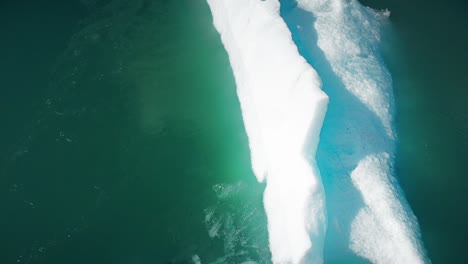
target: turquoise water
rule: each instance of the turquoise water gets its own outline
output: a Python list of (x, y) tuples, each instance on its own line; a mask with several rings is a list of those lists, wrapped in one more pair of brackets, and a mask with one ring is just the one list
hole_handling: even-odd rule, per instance
[[(193, 263), (197, 257), (204, 263), (240, 263), (249, 259), (268, 264), (270, 255), (267, 245), (266, 221), (261, 198), (264, 186), (257, 183), (251, 171), (248, 146), (228, 58), (213, 26), (207, 4), (203, 0), (162, 1), (21, 1), (0, 2), (1, 51), (0, 142), (0, 203), (1, 263)], [(385, 57), (393, 76), (397, 111), (396, 122), (399, 140), (396, 167), (400, 183), (420, 224), (423, 240), (433, 263), (462, 263), (467, 258), (464, 248), (468, 230), (463, 224), (467, 215), (466, 170), (468, 142), (467, 84), (468, 38), (468, 18), (463, 14), (468, 5), (463, 1), (414, 1), (366, 0), (360, 2), (378, 9), (388, 8), (392, 12)]]
[[(249, 260), (263, 262), (270, 259), (267, 243), (266, 223), (261, 196), (264, 187), (257, 183), (251, 171), (248, 147), (227, 55), (214, 28), (207, 4), (202, 1), (123, 1), (76, 2), (71, 6), (58, 3), (29, 5), (29, 2), (5, 4), (0, 17), (13, 29), (2, 48), (8, 59), (2, 62), (3, 112), (1, 175), (1, 205), (3, 216), (0, 221), (2, 236), (0, 258), (2, 263), (192, 263), (198, 258), (204, 263), (238, 263)], [(43, 19), (50, 22), (42, 25)]]

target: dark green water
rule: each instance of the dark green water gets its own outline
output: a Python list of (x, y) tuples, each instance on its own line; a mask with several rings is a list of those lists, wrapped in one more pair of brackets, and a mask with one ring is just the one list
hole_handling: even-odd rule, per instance
[(420, 1), (363, 0), (362, 3), (378, 9), (387, 8), (393, 13), (390, 18), (393, 32), (389, 38), (386, 58), (393, 76), (397, 111), (397, 129), (399, 136), (397, 159), (397, 172), (402, 186), (420, 224), (424, 243), (433, 263), (465, 263), (468, 256), (465, 249), (468, 230), (465, 223), (468, 216), (467, 198), (468, 176), (466, 168), (468, 161), (468, 77), (466, 73), (468, 67), (468, 18), (466, 14), (468, 2), (455, 0), (443, 1)]
[(265, 217), (261, 200), (263, 186), (257, 183), (251, 171), (248, 147), (227, 55), (212, 24), (212, 19), (206, 1), (77, 1), (68, 3), (44, 1), (3, 2), (0, 7), (3, 37), (0, 46), (2, 54), (1, 71), (1, 120), (0, 203), (1, 263), (196, 263), (197, 257), (204, 263), (238, 263), (249, 260), (269, 260)]
[[(203, 263), (240, 263), (247, 260), (268, 262), (266, 222), (261, 201), (263, 186), (256, 183), (250, 167), (248, 146), (228, 59), (212, 23), (207, 4), (202, 0), (162, 1), (56, 1), (0, 1), (0, 56), (0, 206), (0, 263), (193, 263), (192, 258), (197, 255)], [(391, 11), (392, 33), (388, 38), (386, 58), (394, 78), (399, 140), (397, 167), (400, 182), (420, 223), (424, 242), (433, 263), (463, 263), (468, 256), (464, 249), (468, 230), (464, 224), (468, 212), (466, 191), (468, 182), (465, 166), (468, 162), (468, 74), (468, 30), (467, 4), (463, 1), (417, 1), (363, 0), (364, 4), (377, 8), (387, 8)]]

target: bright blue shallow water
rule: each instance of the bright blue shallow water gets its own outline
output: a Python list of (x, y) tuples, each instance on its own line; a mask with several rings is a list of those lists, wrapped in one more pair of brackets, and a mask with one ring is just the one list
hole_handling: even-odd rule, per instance
[[(379, 187), (398, 190), (393, 198), (380, 193), (382, 204), (371, 204), (367, 197), (370, 191), (361, 188), (354, 175), (360, 163), (368, 157), (384, 152), (391, 156), (395, 155), (395, 142), (382, 121), (379, 111), (386, 109), (393, 115), (393, 102), (391, 81), (377, 43), (375, 33), (370, 30), (359, 31), (365, 26), (360, 24), (356, 26), (352, 23), (361, 23), (356, 12), (375, 25), (372, 29), (379, 29), (377, 21), (372, 20), (370, 13), (360, 10), (358, 5), (346, 5), (343, 13), (334, 13), (326, 15), (339, 16), (349, 22), (345, 25), (349, 31), (341, 31), (340, 20), (329, 22), (326, 29), (322, 29), (323, 19), (296, 6), (295, 1), (282, 1), (282, 15), (291, 31), (295, 42), (300, 52), (317, 71), (323, 83), (322, 89), (331, 97), (327, 113), (322, 129), (316, 159), (322, 175), (327, 200), (328, 226), (325, 242), (324, 258), (326, 263), (366, 263), (364, 259), (357, 256), (355, 248), (351, 251), (351, 246), (362, 241), (353, 234), (355, 226), (364, 208), (378, 207), (383, 208), (399, 200), (410, 217), (412, 213), (396, 183), (388, 185), (383, 181), (375, 183), (374, 188)], [(331, 50), (321, 45), (327, 41), (341, 41), (330, 34), (337, 34), (346, 40), (341, 46), (337, 46), (334, 57), (327, 57)], [(409, 230), (414, 230), (414, 234), (418, 235), (417, 226), (411, 227), (411, 219), (401, 215), (396, 221), (407, 226)], [(364, 171), (377, 179), (379, 170), (388, 170), (380, 165), (373, 165)], [(370, 94), (371, 100), (375, 95), (390, 94), (385, 100), (366, 102), (362, 99), (364, 94)], [(373, 236), (380, 236), (390, 240), (393, 233), (385, 234), (386, 225), (382, 230), (371, 231)], [(360, 54), (348, 53), (341, 49), (345, 46), (359, 45)], [(391, 220), (394, 213), (383, 215), (376, 213), (377, 221)], [(388, 172), (383, 173), (392, 182), (392, 165)], [(377, 111), (372, 110), (372, 102), (379, 102)], [(368, 85), (372, 81), (376, 82), (380, 90)], [(377, 250), (367, 255), (385, 255)], [(382, 16), (380, 23), (382, 28), (387, 24)], [(414, 236), (412, 231), (404, 232), (407, 237)], [(366, 240), (371, 245), (383, 243)], [(346, 64), (352, 64), (353, 68), (347, 68)], [(359, 93), (352, 92), (353, 86)], [(358, 78), (348, 77), (351, 75), (359, 76)], [(390, 123), (392, 130), (395, 124)], [(399, 244), (401, 240), (393, 243)], [(352, 14), (351, 9), (356, 13)]]
[[(465, 193), (467, 184), (466, 177), (468, 130), (466, 119), (467, 114), (468, 96), (466, 88), (467, 78), (465, 72), (468, 67), (468, 52), (466, 48), (468, 42), (467, 19), (463, 11), (467, 7), (465, 1), (378, 1), (368, 0), (361, 3), (380, 10), (388, 8), (391, 13), (389, 25), (386, 29), (383, 41), (383, 56), (392, 74), (396, 108), (395, 125), (398, 135), (395, 170), (401, 186), (421, 226), (422, 238), (432, 263), (462, 263), (466, 257), (463, 251), (464, 240), (468, 231), (464, 226), (463, 222), (468, 212), (465, 206), (459, 206), (467, 201)], [(349, 200), (359, 200), (359, 195), (350, 192)], [(322, 74), (326, 84), (335, 77)], [(332, 188), (334, 184), (324, 177), (325, 184)], [(317, 69), (324, 67), (319, 58)], [(329, 256), (336, 256), (335, 252), (329, 252)], [(338, 262), (350, 262), (345, 258)], [(301, 43), (296, 41), (301, 49)], [(347, 248), (345, 243), (342, 248)]]

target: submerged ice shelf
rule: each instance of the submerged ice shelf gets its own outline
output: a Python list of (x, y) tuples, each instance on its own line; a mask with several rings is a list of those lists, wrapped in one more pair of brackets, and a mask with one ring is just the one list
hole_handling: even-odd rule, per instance
[(393, 167), (396, 135), (393, 125), (393, 103), (392, 78), (380, 54), (381, 30), (389, 15), (388, 11), (378, 12), (360, 5), (357, 0), (298, 0), (296, 8), (291, 0), (290, 11), (283, 11), (283, 15), (302, 53), (318, 72), (323, 82), (323, 89), (330, 96), (331, 101), (323, 127), (316, 159), (322, 174), (327, 196), (327, 206), (330, 224), (326, 240), (326, 255), (339, 259), (341, 251), (343, 259), (348, 259), (353, 255), (366, 259), (374, 263), (428, 263), (421, 243), (418, 224), (394, 176)]
[[(374, 263), (428, 263), (420, 238), (418, 224), (394, 177), (393, 165), (396, 135), (392, 124), (393, 98), (391, 77), (380, 55), (380, 28), (388, 13), (380, 13), (362, 6), (355, 0), (208, 0), (216, 28), (228, 53), (235, 78), (245, 127), (248, 135), (254, 173), (259, 181), (266, 180), (264, 204), (268, 219), (270, 247), (273, 263), (322, 263), (325, 251), (325, 259), (340, 261), (352, 259), (359, 261), (365, 259)], [(327, 93), (331, 100), (327, 113), (328, 98), (321, 88)]]

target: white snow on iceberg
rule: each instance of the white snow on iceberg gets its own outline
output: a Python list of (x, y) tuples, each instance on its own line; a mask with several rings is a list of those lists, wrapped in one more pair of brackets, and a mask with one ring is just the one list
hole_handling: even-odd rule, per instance
[(278, 0), (208, 0), (213, 16), (215, 26), (227, 51), (234, 74), (244, 122), (248, 136), (254, 172), (259, 181), (266, 180), (267, 184), (264, 195), (264, 205), (267, 214), (270, 246), (274, 263), (298, 263), (302, 261), (322, 263), (323, 242), (326, 226), (325, 206), (322, 182), (314, 160), (320, 132), (328, 101), (328, 97), (320, 89), (320, 79), (312, 67), (300, 56), (289, 31), (279, 13), (280, 6)]

